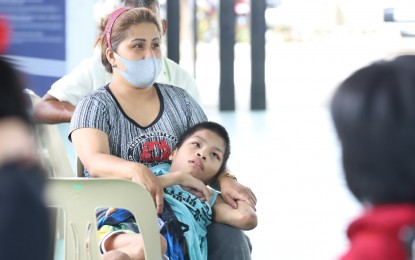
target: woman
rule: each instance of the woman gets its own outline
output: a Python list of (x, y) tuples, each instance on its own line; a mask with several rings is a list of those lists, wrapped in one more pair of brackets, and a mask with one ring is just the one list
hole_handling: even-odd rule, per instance
[[(148, 9), (134, 9), (122, 8), (113, 12), (101, 25), (102, 36), (99, 40), (102, 52), (102, 62), (107, 71), (113, 73), (113, 81), (106, 86), (86, 97), (78, 104), (71, 122), (71, 131), (70, 136), (78, 155), (88, 172), (86, 174), (95, 177), (130, 179), (146, 187), (155, 200), (158, 213), (161, 214), (163, 209), (163, 192), (161, 183), (147, 167), (166, 162), (178, 139), (186, 129), (199, 122), (208, 120), (206, 116), (195, 100), (182, 89), (168, 85), (153, 83), (160, 72), (161, 52), (160, 48), (161, 38), (161, 30), (157, 19)], [(132, 258), (137, 257), (136, 243), (132, 242), (127, 234), (118, 233), (106, 238), (102, 251), (119, 248)], [(232, 197), (247, 200), (254, 206), (256, 201), (252, 192), (245, 197), (240, 190), (244, 188), (241, 184), (239, 189), (234, 189)], [(221, 186), (232, 184), (233, 180), (221, 180)], [(201, 198), (203, 192), (193, 191)]]

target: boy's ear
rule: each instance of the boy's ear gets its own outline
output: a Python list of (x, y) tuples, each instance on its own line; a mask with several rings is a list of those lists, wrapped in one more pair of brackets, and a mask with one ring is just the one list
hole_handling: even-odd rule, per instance
[(173, 150), (173, 152), (169, 155), (169, 159), (170, 161), (173, 160), (173, 159), (175, 156), (177, 149)]

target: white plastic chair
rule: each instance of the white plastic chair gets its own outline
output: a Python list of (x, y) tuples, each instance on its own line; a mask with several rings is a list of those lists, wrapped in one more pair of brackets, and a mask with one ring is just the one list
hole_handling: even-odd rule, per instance
[[(44, 167), (47, 171), (50, 177), (75, 177), (76, 175), (71, 166), (69, 158), (66, 152), (65, 146), (61, 137), (58, 126), (54, 124), (36, 124), (35, 129), (38, 146), (40, 150), (41, 156), (41, 161)], [(29, 96), (32, 102), (33, 106), (37, 104), (41, 99), (36, 93), (29, 89), (25, 89), (25, 91)]]
[(121, 179), (85, 178), (49, 178), (47, 184), (46, 193), (47, 203), (49, 207), (61, 209), (63, 215), (64, 227), (63, 234), (65, 259), (70, 260), (85, 260), (87, 259), (98, 260), (100, 256), (99, 246), (97, 239), (97, 228), (96, 213), (97, 209), (104, 207), (115, 207), (127, 209), (134, 215), (142, 235), (145, 251), (145, 256), (147, 260), (158, 260), (162, 259), (161, 253), (160, 236), (157, 220), (157, 215), (154, 203), (149, 193), (141, 186), (131, 181)]

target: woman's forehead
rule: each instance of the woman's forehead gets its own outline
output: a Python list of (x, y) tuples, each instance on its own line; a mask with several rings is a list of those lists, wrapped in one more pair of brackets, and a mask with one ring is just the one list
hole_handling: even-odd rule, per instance
[(126, 36), (128, 38), (136, 38), (136, 37), (140, 38), (151, 39), (156, 38), (160, 39), (160, 37), (161, 37), (156, 25), (152, 23), (146, 22), (144, 23), (143, 23), (132, 25), (128, 28)]

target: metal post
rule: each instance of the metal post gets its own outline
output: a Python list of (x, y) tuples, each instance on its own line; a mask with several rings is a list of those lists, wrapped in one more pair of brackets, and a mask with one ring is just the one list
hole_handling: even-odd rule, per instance
[(192, 76), (196, 77), (196, 70), (197, 52), (198, 34), (198, 28), (197, 9), (197, 1), (193, 1), (193, 41), (193, 60), (194, 72), (193, 70), (194, 75)]
[(266, 4), (266, 0), (256, 0), (251, 2), (251, 80), (251, 110), (265, 110), (266, 108), (265, 76), (265, 41), (266, 25), (265, 16)]
[(167, 0), (167, 19), (168, 23), (167, 36), (167, 57), (179, 64), (180, 60), (180, 0)]
[(234, 11), (235, 0), (221, 0), (220, 3), (220, 13), (219, 17), (220, 31), (220, 89), (219, 105), (221, 111), (226, 110), (235, 110), (234, 71), (234, 59), (235, 29), (235, 25), (236, 15)]

